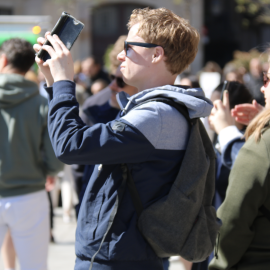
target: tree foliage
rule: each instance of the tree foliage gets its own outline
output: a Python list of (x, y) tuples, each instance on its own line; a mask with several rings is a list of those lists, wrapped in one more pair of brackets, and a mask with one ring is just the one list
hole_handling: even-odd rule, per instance
[(249, 27), (247, 26), (257, 25), (263, 23), (270, 24), (270, 0), (235, 0), (236, 2), (236, 11), (242, 14), (243, 15), (243, 19), (242, 21), (243, 25)]

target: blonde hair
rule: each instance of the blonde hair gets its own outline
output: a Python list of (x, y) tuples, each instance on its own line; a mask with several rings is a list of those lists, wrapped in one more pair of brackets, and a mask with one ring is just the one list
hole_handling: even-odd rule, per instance
[(117, 55), (123, 50), (124, 46), (124, 41), (125, 41), (127, 37), (126, 35), (123, 35), (119, 37), (115, 43), (109, 55), (110, 65), (110, 73), (114, 74), (121, 63), (122, 62), (117, 59)]
[(198, 31), (190, 25), (188, 21), (178, 16), (171, 11), (165, 8), (151, 9), (146, 8), (142, 9), (137, 9), (133, 10), (128, 23), (128, 30), (135, 24), (140, 23), (140, 26), (137, 34), (147, 42), (159, 45), (164, 48), (164, 53), (166, 58), (165, 62), (169, 71), (173, 74), (179, 74), (187, 68), (193, 61), (196, 55), (200, 38)]
[(262, 134), (262, 130), (269, 124), (270, 118), (270, 108), (268, 109), (266, 109), (254, 118), (248, 126), (246, 130), (245, 135), (246, 139), (247, 139), (253, 135), (256, 142), (258, 142), (261, 138)]

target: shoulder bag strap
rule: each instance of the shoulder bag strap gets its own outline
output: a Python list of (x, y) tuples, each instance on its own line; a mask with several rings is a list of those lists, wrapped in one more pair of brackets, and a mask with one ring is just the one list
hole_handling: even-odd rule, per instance
[(270, 222), (270, 210), (268, 210), (263, 204), (259, 209), (259, 210)]
[[(138, 220), (143, 210), (143, 205), (137, 189), (135, 185), (135, 183), (131, 173), (126, 164), (125, 163), (125, 167), (127, 170), (127, 186), (131, 196), (133, 204), (137, 214), (137, 218)], [(144, 102), (143, 102), (136, 106), (132, 108), (132, 110), (135, 108), (147, 103), (152, 102), (162, 102), (167, 104), (173, 107), (179, 111), (179, 113), (183, 115), (187, 120), (190, 126), (194, 124), (197, 119), (190, 119), (187, 108), (183, 105), (175, 102), (172, 99), (160, 97), (150, 99)]]

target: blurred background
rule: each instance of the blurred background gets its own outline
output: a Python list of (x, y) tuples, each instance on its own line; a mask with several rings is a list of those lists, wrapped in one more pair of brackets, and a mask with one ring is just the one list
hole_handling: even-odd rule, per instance
[(0, 0), (0, 44), (9, 37), (15, 35), (23, 36), (31, 42), (34, 43), (38, 35), (43, 35), (45, 31), (52, 29), (55, 23), (60, 16), (62, 11), (66, 11), (84, 23), (85, 27), (77, 42), (72, 50), (74, 60), (83, 59), (89, 55), (92, 54), (104, 62), (104, 55), (109, 45), (114, 43), (120, 35), (127, 34), (126, 24), (132, 10), (136, 8), (150, 7), (153, 8), (164, 7), (170, 9), (177, 14), (189, 20), (194, 27), (200, 31), (201, 35), (201, 42), (196, 59), (191, 66), (192, 73), (196, 73), (209, 61), (215, 61), (223, 68), (226, 63), (233, 59), (235, 50), (248, 51), (268, 41), (268, 37), (270, 33), (270, 20), (268, 15), (269, 9), (268, 5), (270, 1), (264, 0), (251, 1), (247, 0), (146, 0), (51, 0), (44, 1), (40, 0)]

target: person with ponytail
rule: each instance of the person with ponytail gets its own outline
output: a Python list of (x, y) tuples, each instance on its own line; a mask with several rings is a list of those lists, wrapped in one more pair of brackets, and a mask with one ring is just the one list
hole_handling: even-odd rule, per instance
[[(229, 183), (226, 194), (225, 200), (218, 211), (218, 216), (223, 222), (216, 244), (214, 254), (215, 255), (209, 266), (209, 270), (226, 269), (266, 270), (270, 269), (270, 199), (270, 99), (270, 87), (268, 74), (264, 74), (264, 84), (260, 90), (264, 95), (266, 104), (265, 109), (251, 121), (246, 130), (245, 135), (246, 141), (240, 150), (234, 163), (229, 178)], [(226, 110), (226, 108), (215, 104), (223, 118), (225, 124), (227, 120), (232, 121), (230, 117), (230, 110)]]

